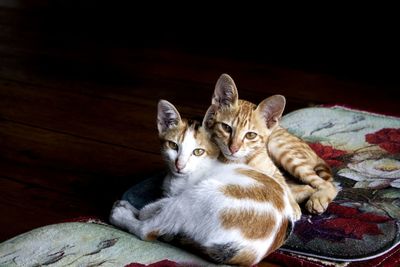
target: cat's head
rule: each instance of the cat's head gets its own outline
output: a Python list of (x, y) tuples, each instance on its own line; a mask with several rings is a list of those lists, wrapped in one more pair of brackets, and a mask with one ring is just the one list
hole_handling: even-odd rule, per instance
[(165, 100), (160, 100), (158, 104), (157, 125), (160, 139), (162, 144), (161, 149), (162, 154), (170, 170), (174, 175), (183, 176), (196, 172), (200, 172), (208, 167), (218, 155), (219, 151), (217, 147), (210, 139), (208, 133), (199, 122), (190, 120), (182, 119), (176, 108), (169, 102)]
[(252, 156), (254, 152), (260, 149), (265, 149), (266, 143), (271, 132), (278, 125), (285, 106), (285, 98), (280, 95), (274, 95), (262, 101), (258, 106), (246, 101), (238, 99), (238, 92), (235, 84), (232, 78), (228, 74), (223, 74), (217, 81), (212, 99), (212, 103), (207, 112), (204, 120), (204, 124), (211, 134), (213, 139), (227, 159), (232, 160), (242, 160)]

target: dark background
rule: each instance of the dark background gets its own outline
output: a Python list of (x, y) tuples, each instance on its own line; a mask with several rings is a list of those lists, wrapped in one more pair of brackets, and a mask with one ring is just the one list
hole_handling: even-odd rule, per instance
[(287, 6), (278, 8), (273, 6), (207, 4), (203, 2), (184, 3), (178, 7), (152, 2), (140, 7), (135, 1), (22, 1), (0, 0), (0, 213), (0, 241), (36, 227), (84, 216), (95, 216), (106, 220), (112, 204), (130, 186), (147, 175), (163, 168), (159, 153), (155, 121), (157, 99), (164, 98), (175, 104), (184, 116), (201, 117), (209, 105), (215, 82), (221, 73), (228, 73), (235, 79), (241, 98), (257, 102), (273, 94), (284, 94), (287, 98), (287, 112), (309, 106), (323, 104), (343, 104), (355, 108), (399, 116), (399, 64), (398, 17), (391, 14), (394, 7), (358, 6), (354, 8), (339, 6)]
[[(341, 79), (357, 80), (374, 84), (398, 84), (397, 74), (399, 70), (399, 41), (397, 37), (400, 20), (391, 6), (383, 6), (365, 5), (356, 7), (342, 6), (304, 6), (272, 7), (260, 5), (213, 4), (205, 2), (195, 2), (191, 5), (187, 4), (174, 5), (151, 2), (140, 5), (131, 1), (91, 1), (87, 0), (23, 1), (6, 0), (5, 2), (21, 2), (15, 6), (26, 7), (19, 22), (24, 29), (27, 25), (30, 30), (42, 33), (32, 38), (40, 49), (51, 49), (63, 53), (87, 53), (87, 57), (100, 63), (97, 69), (92, 69), (93, 75), (101, 75), (102, 68), (109, 75), (107, 67), (110, 53), (118, 49), (156, 48), (183, 51), (193, 54), (251, 61), (264, 64), (271, 64), (322, 73), (332, 74)], [(82, 66), (76, 71), (86, 75), (91, 66)]]

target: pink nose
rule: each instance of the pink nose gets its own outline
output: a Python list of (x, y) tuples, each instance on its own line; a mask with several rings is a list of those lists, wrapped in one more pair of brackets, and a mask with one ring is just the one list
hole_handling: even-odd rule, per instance
[(177, 160), (175, 163), (176, 168), (178, 172), (184, 168), (185, 166), (185, 164), (180, 161)]
[(238, 151), (240, 147), (236, 145), (231, 145), (229, 148), (230, 152), (233, 154), (234, 154)]

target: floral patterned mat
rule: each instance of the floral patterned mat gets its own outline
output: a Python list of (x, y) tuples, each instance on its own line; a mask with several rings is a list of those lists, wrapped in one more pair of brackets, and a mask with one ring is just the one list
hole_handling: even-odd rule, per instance
[(331, 108), (309, 108), (296, 111), (285, 116), (281, 124), (292, 133), (307, 141), (310, 145), (332, 168), (335, 177), (335, 181), (340, 191), (337, 197), (324, 214), (317, 216), (304, 214), (301, 220), (297, 222), (293, 233), (288, 240), (282, 250), (315, 257), (338, 261), (344, 261), (365, 260), (382, 255), (400, 243), (400, 119), (337, 107)]

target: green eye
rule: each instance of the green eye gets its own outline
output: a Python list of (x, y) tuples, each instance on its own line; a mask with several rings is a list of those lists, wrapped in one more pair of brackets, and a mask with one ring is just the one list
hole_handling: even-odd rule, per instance
[(232, 128), (227, 124), (223, 123), (221, 123), (221, 126), (223, 130), (229, 133), (233, 132), (232, 131)]
[(167, 141), (167, 146), (170, 148), (174, 150), (178, 150), (178, 146), (175, 142), (169, 141)]
[(245, 137), (250, 140), (254, 139), (257, 135), (257, 133), (253, 132), (250, 132), (246, 133)]
[(201, 149), (197, 148), (199, 149), (194, 149), (193, 151), (193, 155), (198, 156), (200, 156), (204, 154), (205, 150), (203, 149)]

